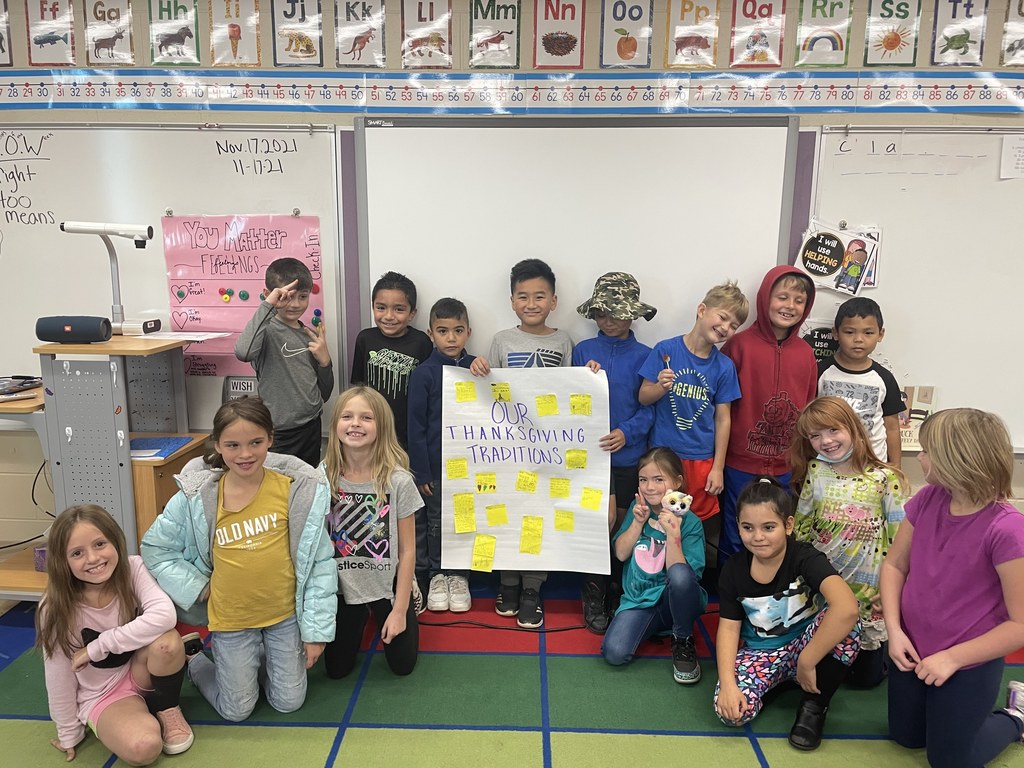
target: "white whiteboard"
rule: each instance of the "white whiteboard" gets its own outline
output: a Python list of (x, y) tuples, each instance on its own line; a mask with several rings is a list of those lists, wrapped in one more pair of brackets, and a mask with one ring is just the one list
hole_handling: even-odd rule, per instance
[[(122, 302), (127, 319), (160, 318), (168, 331), (170, 301), (162, 243), (161, 219), (169, 209), (175, 214), (289, 214), (298, 208), (303, 215), (319, 215), (323, 257), (326, 325), (335, 355), (340, 347), (338, 251), (338, 201), (334, 129), (312, 130), (308, 127), (240, 126), (229, 129), (193, 126), (16, 126), (0, 129), (0, 264), (7, 293), (6, 329), (0, 336), (1, 375), (39, 373), (38, 358), (30, 352), (36, 344), (35, 323), (38, 316), (87, 315), (110, 317), (112, 300), (109, 260), (103, 242), (96, 236), (61, 233), (59, 223), (64, 220), (152, 224), (155, 236), (146, 249), (137, 251), (129, 239), (112, 238), (118, 259)], [(222, 377), (189, 377), (187, 381), (191, 429), (209, 429), (221, 398)]]
[(816, 183), (816, 216), (833, 224), (845, 219), (850, 225), (879, 225), (882, 237), (879, 287), (863, 294), (880, 303), (887, 332), (877, 351), (889, 359), (900, 384), (935, 386), (937, 408), (974, 406), (998, 413), (1009, 425), (1015, 446), (1024, 446), (1024, 413), (1015, 385), (1023, 373), (1017, 330), (1021, 318), (1022, 269), (1018, 231), (1024, 209), (1024, 179), (998, 180), (1002, 137), (998, 132), (964, 132), (958, 129), (918, 132), (880, 129), (876, 131), (828, 132), (822, 136)]
[(751, 300), (766, 270), (785, 260), (788, 244), (797, 131), (791, 118), (730, 118), (588, 120), (503, 118), (356, 120), (356, 135), (361, 212), (360, 249), (365, 323), (370, 324), (369, 289), (382, 272), (393, 269), (412, 277), (419, 291), (417, 327), (425, 328), (431, 303), (449, 295), (467, 303), (473, 331), (467, 350), (486, 355), (494, 332), (518, 323), (510, 307), (509, 270), (523, 258), (543, 258), (556, 273), (559, 304), (547, 324), (566, 329), (576, 341), (596, 336), (596, 326), (578, 315), (574, 308), (591, 296), (596, 277), (615, 269), (631, 272), (640, 282), (643, 300), (659, 308), (655, 320), (634, 322), (637, 336), (648, 344), (690, 330), (697, 305), (708, 288), (728, 278), (737, 279)]

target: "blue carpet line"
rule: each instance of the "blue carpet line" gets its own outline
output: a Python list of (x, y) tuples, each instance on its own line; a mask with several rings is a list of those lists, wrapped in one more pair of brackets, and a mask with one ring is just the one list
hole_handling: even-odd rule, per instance
[(543, 768), (552, 768), (551, 734), (548, 683), (546, 644), (546, 635), (541, 635), (539, 639), (539, 647), (538, 651), (540, 667), (540, 684), (542, 740)]
[(759, 762), (760, 768), (770, 768), (770, 765), (759, 744), (758, 738), (753, 732), (749, 724), (749, 723), (743, 726), (744, 733), (748, 736), (751, 746)]
[(363, 685), (368, 675), (379, 637), (378, 633), (367, 652), (357, 680), (342, 719), (338, 726), (338, 730), (325, 762), (325, 768), (331, 768), (335, 761), (346, 732)]

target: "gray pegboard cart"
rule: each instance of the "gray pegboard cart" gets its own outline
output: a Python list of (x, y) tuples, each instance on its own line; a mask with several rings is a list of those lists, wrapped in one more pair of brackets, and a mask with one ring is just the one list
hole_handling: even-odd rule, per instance
[(57, 511), (75, 504), (94, 503), (105, 507), (120, 524), (130, 553), (137, 553), (137, 532), (130, 449), (130, 432), (186, 433), (188, 424), (183, 358), (183, 339), (152, 339), (141, 336), (114, 336), (107, 342), (84, 344), (44, 344), (33, 349), (39, 356), (44, 387), (46, 440), (43, 448), (50, 463)]

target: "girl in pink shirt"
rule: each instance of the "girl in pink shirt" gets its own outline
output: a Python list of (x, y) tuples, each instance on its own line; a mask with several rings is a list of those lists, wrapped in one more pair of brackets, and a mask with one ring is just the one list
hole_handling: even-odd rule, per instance
[(175, 630), (176, 616), (174, 605), (153, 579), (138, 556), (127, 556), (124, 534), (108, 512), (94, 504), (68, 508), (55, 521), (49, 535), (47, 565), (48, 585), (36, 614), (37, 645), (42, 649), (50, 714), (58, 729), (52, 744), (72, 761), (88, 724), (100, 741), (120, 759), (132, 765), (149, 765), (162, 753), (177, 754), (188, 750), (194, 738), (178, 704), (184, 675), (185, 653), (182, 639)]
[(1008, 432), (999, 417), (978, 410), (963, 408), (938, 412), (921, 424), (919, 461), (928, 485), (905, 504), (905, 515), (880, 571), (881, 597), (892, 663), (888, 687), (890, 735), (897, 743), (909, 748), (926, 748), (931, 767), (968, 768), (987, 764), (1009, 744), (1019, 740), (1024, 730), (1024, 684), (1010, 681), (1006, 709), (990, 711), (1001, 685), (1005, 657), (1024, 646), (1024, 515), (1008, 503), (1014, 459)]

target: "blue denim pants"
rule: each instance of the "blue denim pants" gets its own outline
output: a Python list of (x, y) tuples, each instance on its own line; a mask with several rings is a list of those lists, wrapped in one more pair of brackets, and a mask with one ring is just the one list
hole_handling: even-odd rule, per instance
[(602, 654), (607, 662), (614, 665), (627, 664), (632, 660), (640, 643), (656, 634), (671, 629), (675, 637), (684, 638), (693, 634), (694, 623), (702, 612), (701, 595), (698, 580), (694, 571), (688, 564), (676, 563), (667, 570), (667, 584), (657, 605), (647, 608), (629, 608), (619, 610), (615, 615), (604, 637), (602, 645)]
[(189, 677), (207, 700), (224, 719), (237, 722), (248, 718), (257, 704), (261, 684), (264, 689), (268, 703), (277, 711), (285, 713), (299, 709), (304, 702), (307, 686), (305, 655), (295, 615), (269, 627), (226, 632), (212, 632), (211, 646), (216, 663), (201, 653), (191, 659), (188, 666)]

